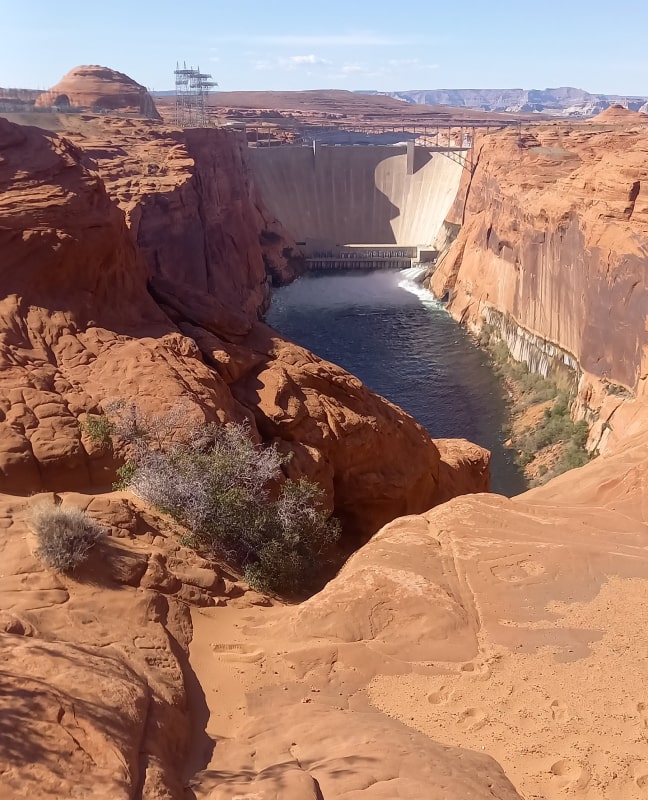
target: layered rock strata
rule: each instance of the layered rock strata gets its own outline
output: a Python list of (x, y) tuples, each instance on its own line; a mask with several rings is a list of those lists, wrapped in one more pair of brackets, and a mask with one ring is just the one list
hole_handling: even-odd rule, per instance
[[(74, 579), (54, 574), (37, 561), (26, 498), (0, 496), (0, 634), (2, 695), (0, 721), (0, 794), (10, 799), (29, 793), (65, 799), (76, 793), (108, 798), (224, 800), (234, 795), (273, 799), (516, 800), (520, 797), (639, 800), (648, 784), (643, 632), (646, 628), (648, 415), (644, 398), (620, 406), (605, 454), (594, 462), (513, 500), (485, 495), (455, 499), (434, 510), (393, 521), (360, 550), (322, 592), (299, 606), (285, 606), (248, 590), (233, 573), (184, 549), (167, 522), (122, 494), (60, 493), (62, 504), (85, 508), (106, 530), (98, 550)], [(182, 283), (161, 272), (146, 290), (153, 269), (83, 151), (64, 138), (0, 122), (2, 334), (1, 427), (3, 486), (26, 492), (59, 481), (78, 487), (107, 481), (113, 461), (82, 437), (78, 422), (112, 394), (160, 411), (182, 401), (196, 418), (251, 419), (259, 436), (296, 450), (295, 467), (328, 480), (343, 513), (368, 515), (367, 529), (400, 507), (407, 513), (428, 489), (431, 471), (436, 495), (468, 468), (477, 488), (485, 485), (485, 466), (478, 451), (445, 442), (433, 449), (413, 422), (337, 368), (282, 340), (256, 320), (256, 304), (232, 313), (185, 271)], [(357, 495), (337, 498), (348, 475)], [(124, 205), (144, 194), (124, 186)], [(418, 497), (402, 487), (406, 474)], [(131, 186), (142, 185), (139, 167)], [(616, 343), (610, 357), (626, 352)]]
[(438, 296), (448, 296), (450, 313), (476, 330), (488, 323), (497, 327), (514, 354), (545, 374), (563, 364), (586, 376), (581, 383), (581, 414), (600, 408), (608, 386), (612, 394), (602, 416), (606, 420), (619, 403), (616, 388), (638, 392), (648, 373), (648, 283), (647, 276), (648, 206), (646, 157), (648, 150), (648, 126), (641, 115), (612, 109), (588, 123), (573, 125), (558, 123), (504, 131), (482, 138), (478, 145), (477, 166), (472, 176), (467, 175), (449, 222), (463, 226), (430, 282)]

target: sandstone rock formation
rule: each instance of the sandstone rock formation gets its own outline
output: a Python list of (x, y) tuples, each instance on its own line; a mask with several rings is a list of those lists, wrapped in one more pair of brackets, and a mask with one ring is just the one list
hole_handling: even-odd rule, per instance
[(219, 800), (234, 791), (263, 797), (366, 797), (450, 798), (479, 797), (485, 784), (493, 797), (517, 797), (491, 764), (467, 754), (447, 751), (442, 759), (418, 734), (449, 747), (463, 747), (495, 758), (522, 796), (558, 800), (566, 795), (583, 800), (641, 800), (646, 784), (644, 688), (648, 673), (642, 654), (648, 582), (646, 486), (648, 463), (648, 409), (644, 399), (623, 408), (625, 437), (597, 461), (511, 500), (491, 495), (459, 497), (425, 514), (394, 520), (353, 556), (323, 591), (296, 608), (248, 609), (239, 617), (233, 608), (194, 611), (194, 637), (189, 651), (212, 713), (206, 731), (219, 742), (205, 771), (197, 773), (192, 784), (199, 800)]
[[(648, 282), (646, 269), (648, 225), (647, 167), (648, 127), (636, 112), (610, 110), (595, 121), (578, 125), (554, 124), (502, 131), (480, 140), (474, 176), (465, 175), (463, 197), (458, 198), (450, 223), (465, 223), (430, 284), (439, 297), (449, 292), (449, 310), (476, 330), (487, 322), (498, 327), (515, 356), (552, 370), (565, 362), (587, 376), (581, 383), (582, 414), (598, 408), (612, 383), (636, 392), (648, 373)], [(620, 401), (612, 392), (603, 419), (607, 420)]]
[(39, 96), (34, 104), (38, 107), (49, 107), (86, 109), (95, 112), (124, 112), (146, 118), (160, 119), (155, 103), (146, 88), (124, 74), (99, 65), (83, 65), (71, 70), (53, 87)]
[(644, 113), (641, 109), (633, 110), (619, 104), (613, 104), (589, 120), (593, 123), (615, 123), (632, 124), (644, 121), (648, 121), (648, 115)]
[[(258, 239), (260, 221), (272, 225), (254, 202), (241, 159), (240, 139), (217, 132), (150, 133), (151, 141), (129, 151), (113, 139), (102, 148), (77, 130), (74, 142), (37, 128), (20, 127), (0, 119), (0, 284), (2, 288), (0, 356), (0, 486), (0, 517), (3, 569), (0, 578), (0, 641), (3, 691), (0, 730), (0, 795), (11, 799), (27, 792), (61, 798), (80, 792), (106, 798), (133, 797), (178, 799), (184, 796), (184, 754), (210, 750), (203, 731), (206, 710), (185, 655), (192, 629), (187, 607), (263, 607), (269, 601), (251, 592), (234, 575), (182, 548), (165, 521), (118, 494), (92, 494), (87, 488), (109, 484), (115, 464), (112, 453), (91, 442), (79, 423), (110, 399), (134, 400), (146, 410), (163, 411), (181, 403), (189, 418), (249, 421), (258, 437), (295, 452), (290, 471), (319, 479), (356, 545), (394, 515), (426, 509), (453, 484), (441, 475), (439, 451), (418, 424), (342, 370), (283, 340), (255, 318), (266, 301), (265, 263)], [(340, 766), (359, 756), (371, 762), (367, 730), (400, 744), (383, 771), (384, 781), (396, 780), (404, 764), (412, 775), (402, 786), (427, 787), (432, 769), (480, 797), (516, 795), (491, 759), (447, 751), (385, 719), (359, 719), (347, 741), (329, 750), (328, 770), (335, 783)], [(74, 578), (53, 574), (36, 559), (25, 494), (55, 488), (63, 504), (87, 509), (107, 530), (97, 552)], [(482, 489), (488, 467), (487, 453), (470, 447), (464, 488)], [(156, 236), (181, 245), (184, 225), (188, 252), (185, 268), (173, 270)], [(301, 798), (309, 787), (317, 798), (317, 777), (287, 775)], [(220, 213), (204, 225), (206, 242), (199, 248), (192, 215)], [(165, 195), (176, 191), (183, 199), (169, 203), (168, 232), (161, 225)], [(166, 154), (165, 170), (147, 184), (145, 172)], [(299, 709), (292, 710), (293, 728), (310, 731)], [(366, 785), (368, 769), (358, 771), (348, 788)], [(324, 726), (332, 743), (339, 722), (331, 717)], [(285, 785), (282, 769), (268, 785)], [(121, 180), (114, 160), (118, 156), (127, 179)]]
[[(454, 499), (433, 510), (393, 521), (361, 548), (322, 592), (300, 605), (287, 606), (252, 592), (230, 571), (185, 549), (170, 523), (123, 493), (59, 492), (61, 503), (86, 509), (107, 531), (96, 552), (75, 578), (54, 574), (37, 560), (26, 497), (0, 495), (0, 797), (71, 797), (224, 800), (235, 795), (260, 800), (392, 800), (519, 800), (520, 796), (583, 800), (641, 800), (648, 785), (644, 640), (648, 570), (648, 417), (638, 307), (645, 309), (644, 286), (636, 279), (643, 252), (641, 176), (628, 214), (619, 185), (637, 182), (643, 133), (592, 126), (570, 137), (579, 168), (542, 127), (520, 152), (536, 168), (526, 210), (515, 204), (510, 133), (502, 134), (502, 162), (486, 141), (469, 196), (465, 225), (438, 280), (453, 291), (453, 311), (476, 323), (488, 303), (520, 325), (538, 320), (587, 366), (636, 389), (639, 399), (618, 405), (602, 458), (513, 500), (484, 494)], [(177, 189), (193, 212), (220, 207), (227, 224), (211, 226), (210, 237), (227, 239), (229, 224), (257, 226), (260, 219), (244, 179), (217, 170), (240, 148), (236, 137), (221, 136), (213, 172), (225, 188), (217, 200), (200, 184), (208, 143), (167, 132), (120, 144), (118, 128), (102, 152), (99, 128), (75, 133), (75, 141), (0, 121), (0, 320), (0, 460), (2, 490), (26, 493), (44, 487), (84, 489), (110, 481), (112, 458), (82, 435), (78, 421), (110, 397), (134, 398), (147, 409), (165, 409), (181, 401), (196, 418), (251, 419), (258, 436), (296, 451), (291, 468), (322, 480), (348, 524), (365, 533), (394, 514), (449, 494), (465, 469), (474, 489), (485, 488), (487, 464), (480, 450), (449, 441), (433, 446), (414, 422), (338, 368), (281, 339), (255, 318), (264, 301), (262, 255), (255, 237), (237, 233), (251, 247), (239, 263), (252, 298), (234, 309), (208, 287), (227, 266), (220, 246), (197, 248), (179, 276), (155, 239), (164, 234), (157, 198)], [(629, 333), (630, 344), (609, 324), (605, 340), (590, 333), (602, 308)], [(180, 252), (183, 203), (171, 203), (171, 237)], [(601, 170), (597, 147), (605, 144), (616, 170), (614, 178)], [(565, 229), (553, 226), (579, 191), (582, 205), (571, 207)], [(529, 281), (544, 302), (559, 301), (560, 320), (533, 297)], [(539, 218), (552, 245), (532, 239)], [(593, 341), (607, 345), (599, 371)], [(221, 275), (224, 293), (237, 291), (235, 280)], [(582, 290), (575, 305), (559, 289)], [(548, 256), (566, 254), (561, 274)], [(160, 176), (146, 174), (154, 163), (165, 164)], [(549, 184), (563, 192), (550, 204)], [(617, 296), (626, 298), (626, 317), (618, 309)], [(533, 254), (524, 263), (508, 251)]]
[(125, 127), (117, 121), (99, 121), (71, 135), (74, 140), (93, 161), (100, 173), (109, 193), (123, 211), (140, 250), (145, 254), (151, 276), (189, 287), (232, 310), (240, 311), (247, 319), (255, 319), (269, 303), (269, 270), (280, 284), (291, 279), (296, 275), (297, 253), (295, 245), (264, 210), (254, 192), (247, 169), (242, 138), (229, 131), (197, 129), (184, 131), (151, 129), (144, 126)]
[[(129, 499), (121, 496), (68, 495), (62, 504), (85, 509), (107, 532), (98, 549), (75, 578), (54, 574), (34, 557), (34, 538), (28, 523), (29, 510), (24, 499), (0, 496), (3, 568), (0, 580), (0, 638), (2, 695), (0, 699), (0, 795), (6, 799), (25, 796), (63, 798), (81, 793), (89, 796), (127, 799), (137, 791), (144, 797), (183, 797), (183, 776), (175, 757), (187, 746), (190, 734), (184, 678), (187, 667), (186, 648), (193, 632), (187, 603), (215, 603), (214, 595), (233, 591), (211, 564), (178, 547), (163, 519), (137, 509)], [(195, 585), (200, 572), (208, 572), (215, 584), (210, 594)]]
[[(157, 134), (117, 162), (129, 177), (119, 178), (111, 146), (103, 153), (86, 138), (87, 154), (68, 141), (32, 128), (21, 128), (0, 120), (3, 229), (0, 234), (4, 299), (3, 351), (4, 369), (1, 472), (4, 491), (61, 490), (110, 482), (112, 460), (83, 436), (79, 423), (87, 413), (98, 413), (108, 399), (131, 399), (147, 409), (164, 410), (182, 402), (188, 414), (207, 419), (251, 419), (262, 437), (296, 450), (295, 469), (320, 480), (330, 502), (363, 539), (395, 515), (423, 510), (433, 504), (439, 484), (439, 451), (414, 421), (337, 368), (288, 343), (254, 320), (267, 299), (264, 261), (256, 227), (261, 214), (249, 194), (238, 135), (214, 131)], [(124, 208), (139, 249), (96, 172), (88, 171), (84, 165), (100, 167), (110, 191)], [(142, 174), (148, 165), (167, 155), (165, 169), (149, 183)], [(208, 220), (201, 230), (194, 221), (201, 216)], [(389, 453), (381, 445), (386, 437), (391, 443)]]

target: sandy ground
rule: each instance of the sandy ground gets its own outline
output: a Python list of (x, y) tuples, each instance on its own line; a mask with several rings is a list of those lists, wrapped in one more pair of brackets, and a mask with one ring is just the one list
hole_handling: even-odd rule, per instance
[[(261, 686), (274, 682), (278, 673), (271, 667), (273, 658), (280, 654), (275, 651), (267, 652), (266, 643), (256, 642), (243, 632), (247, 626), (267, 620), (269, 616), (276, 616), (282, 608), (244, 608), (229, 606), (224, 608), (212, 608), (192, 609), (194, 636), (190, 648), (191, 663), (202, 685), (210, 714), (206, 729), (207, 734), (216, 742), (232, 738), (247, 719), (246, 695)], [(208, 765), (213, 768), (218, 761), (217, 747)]]
[[(341, 643), (346, 620), (340, 616), (338, 637), (310, 631), (299, 641), (300, 610), (279, 607), (193, 609), (195, 632), (190, 657), (211, 712), (206, 731), (216, 742), (208, 768), (224, 771), (234, 753), (240, 755), (242, 740), (236, 737), (245, 724), (270, 706), (310, 703), (312, 714), (334, 707), (389, 718), (441, 744), (493, 757), (525, 800), (641, 800), (648, 796), (648, 652), (644, 633), (648, 627), (648, 578), (628, 577), (642, 560), (640, 546), (610, 541), (610, 558), (623, 557), (625, 577), (609, 576), (586, 602), (577, 602), (588, 579), (598, 585), (596, 561), (560, 566), (562, 558), (577, 560), (567, 549), (562, 557), (554, 544), (539, 545), (535, 556), (488, 559), (491, 591), (520, 591), (521, 608), (511, 607), (513, 620), (493, 611), (492, 596), (474, 595), (477, 655), (468, 661), (414, 660), (383, 653), (377, 639)], [(525, 607), (533, 592), (548, 590), (545, 596), (568, 598)], [(574, 569), (580, 570), (573, 594), (563, 576)], [(464, 574), (465, 553), (457, 548), (454, 569)], [(349, 585), (358, 579), (351, 570), (347, 575)], [(345, 602), (340, 586), (334, 597)], [(310, 607), (323, 608), (317, 596)], [(491, 635), (498, 628), (504, 638)], [(447, 797), (460, 800), (455, 791)]]
[[(639, 800), (648, 796), (648, 710), (645, 659), (648, 654), (645, 633), (648, 622), (648, 580), (623, 581), (613, 578), (605, 585), (596, 599), (589, 604), (553, 605), (546, 610), (560, 615), (559, 620), (529, 623), (528, 627), (605, 630), (601, 640), (592, 642), (589, 657), (571, 661), (571, 648), (544, 648), (533, 655), (486, 647), (480, 659), (442, 676), (433, 678), (417, 675), (375, 677), (368, 690), (375, 707), (402, 720), (440, 742), (485, 751), (495, 758), (527, 800), (557, 800), (566, 796), (590, 800)], [(626, 613), (630, 603), (634, 613)]]

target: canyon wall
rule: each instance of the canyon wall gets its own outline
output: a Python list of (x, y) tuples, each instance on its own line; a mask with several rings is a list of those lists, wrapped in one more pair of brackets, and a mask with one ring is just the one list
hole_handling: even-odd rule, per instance
[[(164, 412), (180, 404), (194, 420), (248, 420), (255, 437), (296, 453), (287, 471), (317, 480), (354, 540), (362, 540), (397, 514), (423, 510), (449, 491), (441, 485), (439, 451), (419, 424), (339, 368), (282, 339), (256, 319), (268, 300), (268, 276), (260, 236), (277, 224), (257, 205), (242, 158), (242, 139), (235, 133), (212, 131), (162, 131), (106, 120), (68, 140), (35, 128), (18, 127), (0, 119), (3, 161), (0, 167), (3, 225), (0, 231), (2, 299), (2, 405), (0, 459), (0, 489), (23, 494), (44, 489), (61, 490), (110, 485), (118, 455), (92, 444), (82, 429), (86, 414), (97, 414), (111, 400), (135, 401), (146, 411)], [(487, 455), (482, 450), (482, 469), (466, 475), (466, 487), (478, 490), (488, 487)], [(280, 280), (290, 278), (287, 265), (276, 265)], [(389, 454), (381, 444), (390, 440)]]
[(514, 355), (545, 374), (563, 364), (588, 377), (580, 383), (583, 409), (600, 404), (607, 393), (640, 390), (648, 372), (648, 284), (646, 271), (648, 224), (648, 126), (640, 115), (612, 110), (592, 122), (569, 126), (563, 123), (505, 130), (480, 139), (477, 144), (477, 163), (473, 176), (467, 175), (447, 223), (463, 225), (429, 283), (437, 296), (447, 296), (450, 313), (476, 331), (487, 323), (499, 329)]
[[(591, 130), (619, 161), (605, 200), (605, 181), (599, 173), (598, 194), (570, 216), (588, 247), (569, 250), (554, 230), (555, 250), (541, 249), (528, 276), (521, 256), (542, 216), (530, 213), (537, 193), (548, 199), (563, 161), (555, 154), (543, 189), (535, 170), (508, 181), (495, 144), (483, 144), (462, 231), (436, 277), (456, 316), (478, 328), (486, 313), (558, 349), (580, 366), (593, 360), (593, 314), (607, 308), (609, 350), (597, 374), (636, 388), (639, 397), (619, 407), (607, 450), (599, 459), (515, 499), (483, 495), (455, 498), (421, 515), (413, 514), (469, 485), (460, 481), (464, 469), (473, 476), (471, 488), (485, 488), (485, 454), (477, 448), (445, 440), (436, 447), (413, 421), (342, 370), (284, 340), (256, 319), (267, 293), (262, 246), (237, 224), (261, 231), (274, 224), (258, 207), (244, 172), (236, 178), (239, 139), (215, 131), (186, 135), (107, 121), (66, 138), (0, 121), (0, 491), (0, 651), (0, 793), (9, 800), (29, 794), (63, 799), (78, 793), (109, 799), (224, 800), (235, 795), (270, 800), (392, 800), (519, 800), (520, 796), (590, 800), (640, 800), (647, 786), (644, 636), (648, 577), (648, 411), (635, 296), (642, 284), (627, 292), (629, 346), (614, 329), (626, 319), (613, 298), (636, 264), (623, 258), (630, 241), (641, 254), (641, 179), (631, 214), (619, 208), (618, 183), (637, 182), (639, 133)], [(318, 477), (346, 522), (366, 536), (382, 522), (402, 513), (360, 549), (322, 592), (302, 604), (286, 605), (252, 592), (222, 564), (199, 557), (181, 544), (180, 530), (129, 495), (103, 491), (114, 467), (112, 456), (91, 444), (78, 424), (108, 399), (136, 399), (146, 410), (163, 411), (180, 403), (193, 419), (248, 419), (257, 437), (294, 451), (294, 472)], [(86, 566), (73, 576), (56, 574), (37, 560), (27, 505), (44, 499), (87, 510), (107, 533)], [(233, 308), (220, 297), (219, 272), (225, 297), (245, 285), (253, 297)], [(194, 215), (205, 214), (214, 243), (197, 243)], [(561, 254), (564, 286), (583, 290), (576, 297), (560, 296), (554, 252)], [(181, 263), (180, 231), (187, 212), (188, 263)], [(172, 258), (157, 241), (167, 218)], [(596, 241), (608, 259), (608, 271), (589, 254)], [(611, 147), (615, 137), (627, 137), (627, 161)], [(218, 175), (218, 203), (212, 186), (200, 186), (202, 174)], [(546, 305), (554, 297), (566, 319), (555, 320)], [(46, 488), (58, 491), (30, 501), (21, 495)], [(525, 292), (531, 274), (543, 303)], [(173, 192), (166, 218), (162, 198)]]
[[(133, 401), (150, 414), (181, 407), (188, 420), (248, 421), (254, 438), (294, 453), (286, 473), (316, 479), (344, 524), (348, 547), (356, 546), (394, 516), (421, 511), (461, 490), (486, 490), (489, 453), (468, 443), (442, 442), (444, 462), (436, 445), (414, 420), (334, 365), (285, 340), (257, 319), (267, 302), (269, 270), (279, 282), (292, 276), (282, 229), (260, 204), (248, 179), (239, 135), (215, 131), (173, 131), (117, 120), (88, 121), (64, 137), (38, 128), (17, 126), (0, 118), (0, 547), (4, 564), (0, 581), (1, 712), (0, 717), (0, 795), (11, 799), (29, 792), (61, 798), (80, 792), (108, 798), (181, 799), (191, 773), (207, 763), (213, 743), (205, 733), (206, 702), (187, 657), (192, 630), (189, 607), (264, 607), (271, 601), (252, 592), (221, 564), (200, 557), (180, 544), (180, 531), (131, 497), (108, 491), (121, 455), (92, 441), (82, 426), (88, 414), (100, 414), (109, 400)], [(49, 569), (37, 558), (29, 505), (43, 501), (84, 509), (104, 528), (104, 537), (87, 566), (70, 577)], [(490, 758), (450, 753), (421, 736), (411, 757), (409, 732), (384, 720), (367, 720), (377, 734), (401, 741), (388, 770), (396, 778), (406, 760), (426, 787), (431, 755), (479, 798), (492, 796), (487, 784), (495, 782), (507, 800), (517, 795)], [(301, 798), (307, 777), (296, 776)]]
[(573, 87), (558, 87), (543, 89), (443, 89), (402, 91), (385, 93), (389, 96), (404, 100), (408, 103), (451, 106), (458, 108), (470, 108), (493, 112), (532, 113), (540, 112), (544, 115), (572, 117), (588, 117), (598, 113), (617, 103), (622, 103), (629, 109), (645, 112), (648, 108), (648, 97), (595, 94)]

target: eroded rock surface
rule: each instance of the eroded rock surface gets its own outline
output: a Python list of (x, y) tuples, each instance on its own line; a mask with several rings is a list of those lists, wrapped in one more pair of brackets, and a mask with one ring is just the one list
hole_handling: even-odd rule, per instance
[[(127, 499), (86, 496), (65, 497), (62, 502), (84, 508), (103, 525), (106, 535), (88, 563), (75, 579), (55, 574), (34, 557), (35, 539), (29, 525), (28, 501), (0, 496), (2, 573), (0, 577), (0, 636), (2, 696), (0, 700), (0, 794), (7, 798), (30, 796), (61, 798), (79, 795), (110, 798), (130, 798), (138, 786), (146, 797), (181, 797), (182, 784), (172, 755), (186, 745), (189, 730), (183, 673), (192, 622), (178, 590), (174, 596), (139, 587), (149, 559), (160, 553), (166, 558), (164, 523), (154, 517), (139, 514)], [(156, 528), (157, 545), (153, 545), (152, 528)]]
[[(253, 286), (265, 286), (262, 250), (245, 225), (258, 232), (247, 183), (235, 183), (241, 156), (237, 138), (228, 143), (225, 133), (214, 132), (215, 153), (230, 153), (229, 183), (217, 173), (195, 173), (202, 157), (166, 180), (175, 183), (204, 210), (223, 204), (222, 219), (200, 237), (208, 242), (232, 241), (226, 249), (201, 258), (185, 273), (173, 275), (153, 250), (136, 247), (120, 211), (113, 203), (87, 155), (64, 138), (2, 121), (2, 217), (3, 359), (2, 486), (5, 491), (61, 490), (110, 483), (115, 463), (110, 453), (87, 440), (79, 424), (87, 413), (99, 413), (108, 400), (134, 401), (147, 410), (164, 411), (180, 403), (194, 419), (249, 420), (263, 438), (297, 450), (292, 472), (320, 479), (330, 504), (365, 537), (397, 514), (423, 510), (434, 503), (439, 473), (439, 452), (421, 427), (401, 411), (372, 394), (350, 375), (282, 339), (254, 319), (265, 298)], [(109, 187), (127, 211), (132, 230), (139, 242), (146, 222), (151, 238), (159, 229), (158, 205), (165, 193), (141, 188), (122, 194), (113, 171)], [(185, 165), (186, 148), (169, 134), (164, 143), (170, 156), (180, 150)], [(241, 248), (239, 278), (232, 276), (228, 256)], [(179, 249), (187, 214), (184, 210), (175, 221)], [(197, 179), (213, 187), (202, 193), (195, 188)], [(136, 154), (137, 175), (141, 180), (142, 158)], [(247, 236), (248, 247), (228, 230)], [(186, 234), (189, 246), (194, 239), (190, 224)], [(162, 147), (154, 134), (152, 147)], [(381, 445), (389, 438), (389, 452)]]
[[(322, 592), (295, 608), (249, 609), (244, 616), (230, 617), (234, 610), (206, 609), (194, 614), (195, 633), (190, 655), (212, 711), (206, 730), (218, 742), (207, 769), (193, 778), (197, 798), (220, 800), (229, 791), (259, 793), (260, 798), (289, 797), (363, 797), (454, 798), (490, 796), (559, 799), (567, 795), (584, 800), (641, 800), (646, 783), (644, 686), (648, 678), (642, 634), (648, 618), (648, 507), (646, 503), (648, 444), (645, 403), (626, 405), (628, 435), (620, 446), (590, 464), (511, 500), (486, 494), (457, 498), (420, 516), (404, 517), (386, 526), (356, 553)], [(499, 762), (517, 794), (485, 755)], [(436, 742), (448, 748), (439, 763)], [(235, 664), (238, 690), (229, 677)]]
[(91, 111), (99, 111), (126, 112), (148, 118), (160, 119), (155, 103), (145, 87), (139, 84), (127, 75), (103, 66), (95, 65), (83, 65), (70, 70), (55, 86), (39, 95), (35, 103), (36, 107), (47, 107), (87, 109)]
[[(422, 511), (447, 494), (438, 450), (421, 426), (341, 369), (284, 340), (256, 319), (267, 298), (267, 263), (258, 233), (276, 230), (257, 205), (244, 172), (239, 138), (222, 132), (179, 133), (150, 128), (147, 141), (117, 137), (125, 123), (107, 120), (68, 139), (36, 128), (19, 127), (0, 119), (0, 285), (3, 299), (0, 303), (0, 488), (0, 545), (0, 641), (3, 694), (0, 727), (0, 794), (8, 799), (29, 792), (64, 799), (79, 793), (95, 797), (181, 800), (191, 774), (208, 766), (215, 743), (204, 732), (210, 711), (186, 653), (193, 629), (188, 608), (200, 609), (202, 621), (218, 609), (224, 620), (252, 614), (276, 614), (276, 604), (248, 588), (231, 572), (186, 550), (164, 520), (123, 495), (88, 490), (111, 484), (118, 454), (91, 441), (81, 426), (86, 414), (99, 414), (108, 400), (136, 401), (145, 411), (162, 412), (181, 404), (189, 419), (248, 420), (257, 438), (294, 452), (288, 473), (316, 477), (345, 523), (350, 542), (357, 545), (393, 516)], [(429, 796), (428, 785), (454, 785), (478, 798), (517, 796), (492, 759), (445, 748), (372, 711), (351, 719), (343, 699), (322, 722), (320, 741), (312, 738), (308, 715), (299, 700), (286, 709), (285, 729), (263, 756), (268, 729), (276, 726), (275, 714), (249, 718), (249, 736), (259, 741), (259, 757), (243, 754), (233, 727), (229, 787), (256, 781), (264, 791), (299, 796), (372, 791), (373, 795)], [(87, 565), (72, 577), (57, 575), (37, 561), (26, 495), (43, 490), (57, 491), (63, 504), (85, 509), (107, 532)], [(235, 659), (252, 666), (260, 663), (255, 646), (221, 647), (199, 640), (222, 659), (235, 683), (224, 707), (237, 699), (246, 680)], [(465, 469), (465, 489), (483, 488), (489, 454), (466, 444), (466, 458), (451, 453), (449, 470)], [(184, 226), (188, 250), (184, 269), (176, 269), (156, 239), (167, 235), (170, 253), (181, 254)], [(295, 737), (303, 743), (293, 766), (263, 771), (292, 748)], [(210, 772), (194, 792), (229, 791), (228, 782)], [(395, 742), (388, 761), (372, 752), (383, 738)], [(211, 214), (202, 245), (191, 219)], [(116, 134), (101, 153), (99, 128)], [(315, 768), (323, 740), (328, 746), (322, 769)], [(152, 164), (165, 165), (147, 182), (146, 174)], [(294, 693), (287, 681), (275, 691)], [(232, 721), (246, 707), (232, 707)], [(166, 201), (168, 230), (162, 229)]]
[[(0, 463), (4, 491), (75, 488), (57, 499), (88, 511), (107, 531), (87, 566), (73, 578), (54, 574), (35, 559), (26, 498), (0, 497), (0, 676), (4, 690), (0, 723), (0, 795), (9, 798), (29, 794), (181, 800), (188, 789), (200, 800), (252, 795), (259, 800), (382, 798), (433, 800), (572, 796), (582, 800), (640, 800), (647, 786), (644, 639), (646, 625), (648, 440), (645, 399), (619, 405), (605, 455), (593, 463), (513, 500), (481, 494), (451, 501), (420, 516), (410, 515), (455, 490), (464, 469), (473, 488), (484, 488), (488, 460), (480, 450), (446, 441), (435, 447), (413, 421), (338, 368), (279, 338), (255, 318), (264, 293), (251, 288), (249, 305), (234, 309), (208, 288), (228, 250), (198, 248), (179, 281), (168, 263), (155, 264), (161, 215), (155, 193), (179, 193), (194, 211), (224, 201), (198, 186), (205, 144), (162, 132), (135, 155), (135, 142), (101, 153), (95, 128), (92, 158), (77, 144), (36, 129), (18, 128), (0, 120), (2, 339), (0, 345)], [(381, 529), (319, 594), (299, 606), (285, 606), (248, 590), (238, 576), (185, 550), (166, 521), (122, 494), (78, 491), (111, 480), (114, 458), (85, 439), (78, 422), (119, 396), (135, 400), (147, 410), (164, 410), (182, 401), (195, 418), (250, 419), (258, 437), (295, 451), (291, 469), (320, 479), (348, 526), (365, 535), (395, 513), (411, 514)], [(226, 179), (228, 201), (239, 191), (241, 202), (212, 237), (225, 236), (230, 220), (251, 221), (249, 186)], [(177, 173), (143, 184), (145, 164), (164, 163), (163, 153), (182, 162)], [(170, 203), (170, 217), (181, 240), (182, 203)], [(250, 236), (251, 276), (260, 276), (258, 246)], [(642, 393), (640, 362), (622, 358), (617, 379), (630, 363)], [(621, 341), (612, 345), (610, 364), (627, 352)], [(132, 169), (129, 182), (120, 183), (119, 169)], [(137, 244), (148, 223), (152, 240)], [(637, 320), (631, 292), (628, 320)]]

